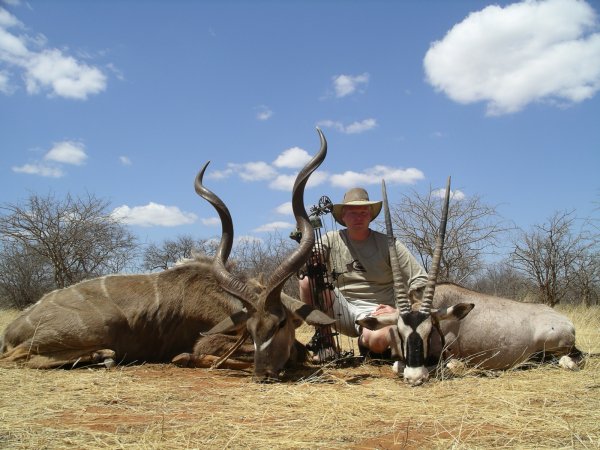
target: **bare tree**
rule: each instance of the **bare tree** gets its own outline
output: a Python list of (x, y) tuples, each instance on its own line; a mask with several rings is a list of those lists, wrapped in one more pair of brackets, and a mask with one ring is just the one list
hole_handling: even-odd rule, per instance
[(486, 265), (484, 269), (478, 274), (470, 286), (475, 291), (499, 297), (509, 298), (516, 300), (525, 300), (529, 292), (536, 288), (521, 272), (516, 270), (506, 259), (498, 262)]
[(0, 249), (0, 307), (6, 307), (22, 309), (35, 302), (46, 292), (50, 291), (54, 286), (52, 267), (47, 260), (31, 249), (17, 242), (9, 242), (3, 244)]
[[(231, 272), (241, 277), (264, 278), (269, 276), (275, 268), (279, 266), (296, 247), (297, 243), (276, 233), (270, 233), (263, 239), (244, 237), (236, 240), (229, 261)], [(167, 239), (160, 245), (152, 244), (144, 251), (142, 267), (146, 270), (164, 270), (172, 266), (179, 261), (183, 259), (193, 258), (196, 254), (214, 255), (218, 243), (218, 239), (196, 239), (188, 235), (182, 235), (173, 240)], [(284, 287), (285, 293), (297, 297), (297, 281), (293, 277)]]
[[(453, 193), (451, 199), (444, 250), (439, 274), (440, 280), (445, 280), (463, 283), (483, 268), (483, 257), (495, 248), (500, 235), (507, 230), (494, 207), (484, 204), (478, 196), (460, 198)], [(399, 204), (392, 207), (392, 217), (395, 236), (401, 240), (418, 259), (426, 270), (430, 268), (442, 207), (443, 196), (438, 191), (430, 189), (428, 193), (422, 194), (413, 191), (403, 196)]]
[(174, 265), (179, 261), (192, 258), (198, 254), (213, 255), (218, 244), (218, 239), (196, 239), (189, 235), (181, 235), (174, 239), (166, 239), (159, 245), (153, 243), (144, 251), (142, 267), (146, 270), (165, 270)]
[[(236, 266), (234, 270), (243, 272), (247, 274), (251, 277), (268, 276), (284, 260), (286, 256), (296, 248), (298, 244), (288, 237), (284, 237), (278, 233), (269, 233), (265, 240), (257, 239), (242, 239), (237, 242), (232, 251), (232, 259)], [(284, 284), (284, 292), (287, 294), (297, 298), (298, 292), (297, 280), (293, 277)]]
[(536, 283), (540, 302), (553, 306), (560, 302), (574, 287), (578, 276), (582, 279), (583, 273), (578, 274), (577, 264), (582, 270), (591, 266), (586, 263), (585, 255), (592, 247), (592, 241), (583, 233), (574, 233), (574, 211), (566, 212), (555, 212), (546, 223), (533, 226), (532, 230), (528, 232), (523, 231), (516, 240), (511, 257), (512, 265)]
[(121, 271), (135, 256), (136, 242), (134, 236), (128, 232), (124, 225), (112, 217), (108, 209), (108, 202), (91, 195), (81, 198), (75, 198), (68, 194), (62, 201), (51, 194), (44, 197), (34, 194), (22, 205), (8, 203), (0, 207), (0, 211), (4, 213), (0, 218), (0, 238), (5, 243), (17, 243), (29, 252), (47, 261), (52, 267), (55, 288), (62, 288), (86, 278)]
[(588, 307), (600, 303), (600, 254), (597, 248), (592, 247), (585, 249), (575, 258), (574, 264), (572, 290), (572, 297)]

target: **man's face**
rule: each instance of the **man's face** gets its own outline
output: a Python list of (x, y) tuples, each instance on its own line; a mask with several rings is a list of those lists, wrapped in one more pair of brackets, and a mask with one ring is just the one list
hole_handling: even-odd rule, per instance
[(371, 220), (371, 208), (367, 205), (362, 206), (347, 206), (343, 207), (342, 218), (348, 228), (357, 229), (364, 229), (368, 228)]

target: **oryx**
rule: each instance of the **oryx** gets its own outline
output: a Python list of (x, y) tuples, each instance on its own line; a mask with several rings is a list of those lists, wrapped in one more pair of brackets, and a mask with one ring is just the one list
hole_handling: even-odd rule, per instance
[[(397, 298), (397, 313), (366, 317), (356, 322), (370, 329), (377, 329), (396, 324), (391, 330), (395, 353), (403, 360), (395, 365), (395, 370), (402, 366), (404, 380), (414, 386), (421, 384), (429, 378), (429, 367), (434, 366), (443, 358), (459, 358), (484, 369), (505, 369), (516, 366), (533, 357), (560, 357), (560, 366), (575, 370), (582, 354), (575, 346), (575, 330), (573, 324), (564, 316), (545, 305), (522, 303), (512, 300), (481, 294), (450, 283), (443, 283), (435, 288), (442, 252), (449, 205), (450, 183), (448, 178), (445, 201), (427, 286), (420, 304), (411, 305), (399, 271), (395, 270), (394, 245), (389, 246)], [(383, 200), (388, 238), (393, 242), (390, 214), (383, 182)]]

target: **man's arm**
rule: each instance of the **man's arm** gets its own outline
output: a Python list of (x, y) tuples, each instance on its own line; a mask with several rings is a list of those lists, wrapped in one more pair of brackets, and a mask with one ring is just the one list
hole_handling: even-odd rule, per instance
[(422, 298), (423, 290), (427, 283), (428, 277), (427, 273), (410, 252), (404, 244), (396, 240), (396, 247), (399, 261), (403, 274), (408, 286), (407, 285), (409, 295), (414, 300), (418, 300)]

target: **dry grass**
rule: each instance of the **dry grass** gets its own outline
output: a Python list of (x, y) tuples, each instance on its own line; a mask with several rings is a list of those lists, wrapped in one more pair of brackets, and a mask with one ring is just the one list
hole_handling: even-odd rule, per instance
[[(102, 370), (91, 369), (42, 371), (17, 368), (0, 368), (0, 448), (20, 449), (25, 448), (145, 448), (152, 449), (213, 448), (291, 449), (316, 448), (390, 449), (397, 448), (600, 448), (600, 357), (589, 358), (585, 369), (572, 373), (552, 366), (487, 374), (467, 373), (464, 377), (433, 380), (424, 386), (411, 389), (393, 376), (389, 367), (365, 365), (346, 369), (326, 368), (321, 371), (315, 367), (291, 375), (296, 381), (261, 386), (252, 382), (247, 372), (217, 371), (178, 368), (168, 365), (148, 365)], [(583, 351), (600, 352), (600, 308), (562, 310), (577, 324), (578, 344)], [(0, 330), (9, 322), (8, 312), (0, 315)], [(307, 338), (311, 330), (302, 330)]]

